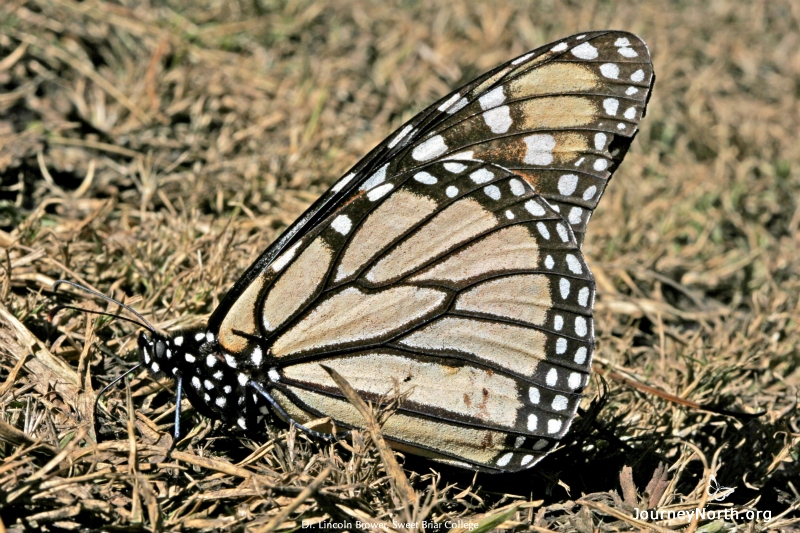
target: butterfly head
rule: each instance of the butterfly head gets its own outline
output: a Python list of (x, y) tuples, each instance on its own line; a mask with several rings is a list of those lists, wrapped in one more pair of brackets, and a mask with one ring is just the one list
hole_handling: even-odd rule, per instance
[(137, 342), (139, 350), (140, 360), (147, 369), (154, 373), (164, 373), (172, 377), (178, 374), (184, 374), (203, 355), (213, 352), (213, 337), (210, 341), (204, 332), (196, 331), (183, 331), (167, 335), (163, 335), (155, 331), (143, 331), (139, 334)]
[[(168, 339), (162, 335), (154, 332), (146, 331), (142, 331), (139, 335), (137, 341), (139, 352), (140, 360), (144, 366), (154, 373), (166, 372), (170, 366), (174, 368), (175, 364), (170, 364), (169, 360), (172, 358), (172, 350), (168, 348)], [(168, 349), (171, 354), (168, 360), (167, 356)]]

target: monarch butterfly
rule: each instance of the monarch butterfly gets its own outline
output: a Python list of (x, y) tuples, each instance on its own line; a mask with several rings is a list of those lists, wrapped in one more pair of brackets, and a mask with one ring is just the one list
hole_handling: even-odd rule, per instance
[(147, 328), (138, 338), (141, 365), (177, 379), (178, 407), (182, 391), (201, 414), (248, 429), (270, 411), (312, 434), (326, 436), (303, 425), (326, 416), (338, 427), (359, 427), (360, 418), (322, 366), (334, 368), (366, 399), (377, 401), (398, 382), (412, 391), (382, 429), (393, 447), (454, 465), (493, 472), (528, 469), (550, 451), (567, 432), (588, 381), (594, 343), (592, 311), (596, 285), (580, 249), (587, 223), (610, 177), (626, 153), (642, 119), (655, 76), (647, 47), (635, 34), (603, 30), (568, 37), (513, 59), (449, 94), (410, 120), (360, 161), (262, 253), (227, 294), (204, 328), (161, 334), (137, 314)]

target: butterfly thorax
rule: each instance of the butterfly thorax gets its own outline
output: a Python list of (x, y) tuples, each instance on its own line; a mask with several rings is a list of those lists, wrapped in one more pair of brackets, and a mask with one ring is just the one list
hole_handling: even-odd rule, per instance
[(151, 332), (141, 332), (138, 338), (139, 355), (142, 363), (151, 373), (159, 375), (163, 374), (181, 381), (182, 387), (193, 406), (203, 415), (236, 424), (239, 418), (236, 413), (241, 411), (246, 401), (245, 388), (249, 380), (247, 376), (230, 367), (221, 353), (219, 345), (214, 335), (200, 328), (172, 332), (168, 335)]

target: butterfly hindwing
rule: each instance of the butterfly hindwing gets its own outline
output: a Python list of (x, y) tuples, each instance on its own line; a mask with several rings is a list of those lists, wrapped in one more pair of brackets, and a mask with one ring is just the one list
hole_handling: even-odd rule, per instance
[[(267, 382), (288, 401), (298, 402), (286, 410), (308, 413), (297, 422), (328, 415), (342, 425), (354, 425), (351, 418), (338, 414), (338, 409), (350, 410), (320, 364), (335, 368), (365, 397), (375, 400), (392, 389), (395, 378), (414, 391), (399, 413), (419, 421), (414, 428), (403, 423), (397, 431), (386, 429), (387, 437), (408, 447), (448, 456), (447, 450), (432, 450), (422, 434), (443, 424), (504, 436), (491, 451), (492, 460), (475, 464), (486, 469), (497, 468), (497, 461), (513, 449), (505, 437), (552, 444), (566, 432), (587, 380), (592, 348), (591, 306), (594, 298), (594, 283), (568, 224), (526, 182), (504, 168), (475, 161), (442, 161), (384, 181), (384, 194), (363, 193), (331, 215), (276, 261), (252, 300), (246, 292), (229, 315), (238, 321), (230, 334), (257, 331), (264, 341), (245, 340), (237, 365), (252, 378)], [(520, 450), (514, 460), (518, 468), (534, 463)], [(219, 336), (224, 343), (225, 326)]]

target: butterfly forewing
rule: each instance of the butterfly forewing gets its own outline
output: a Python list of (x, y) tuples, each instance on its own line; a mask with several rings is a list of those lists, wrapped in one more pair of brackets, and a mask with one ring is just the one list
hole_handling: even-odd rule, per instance
[(517, 470), (533, 465), (567, 432), (587, 382), (593, 346), (594, 281), (580, 251), (581, 236), (608, 179), (624, 155), (642, 117), (653, 77), (648, 50), (639, 38), (623, 32), (595, 32), (564, 39), (509, 62), (440, 100), (397, 131), (339, 181), (253, 265), (212, 317), (208, 328), (217, 334), (227, 365), (268, 389), (287, 417), (300, 423), (328, 416), (339, 425), (357, 427), (362, 421), (321, 366), (333, 367), (364, 397), (377, 402), (398, 385), (409, 397), (383, 427), (386, 435), (397, 447), (446, 461), (492, 471)]
[[(482, 158), (514, 169), (569, 219), (580, 244), (588, 220), (602, 193), (608, 179), (626, 153), (643, 117), (654, 78), (649, 52), (642, 40), (627, 32), (607, 31), (582, 34), (551, 43), (500, 66), (439, 100), (396, 131), (358, 163), (280, 236), (251, 266), (233, 287), (209, 321), (209, 328), (218, 329), (228, 310), (253, 281), (263, 273), (279, 255), (364, 187), (366, 182), (373, 186), (406, 166), (420, 164), (413, 154), (421, 158), (464, 157)], [(539, 130), (543, 136), (520, 142), (521, 125), (533, 125), (538, 120), (550, 120), (549, 129)], [(471, 120), (474, 131), (463, 139), (456, 139), (457, 124)], [(573, 111), (589, 123), (579, 126), (571, 115)], [(595, 165), (602, 166), (601, 160), (607, 161), (605, 170), (595, 170)], [(509, 132), (494, 133), (500, 131), (510, 119)], [(509, 135), (512, 126), (517, 135)], [(460, 153), (453, 146), (464, 147)]]

